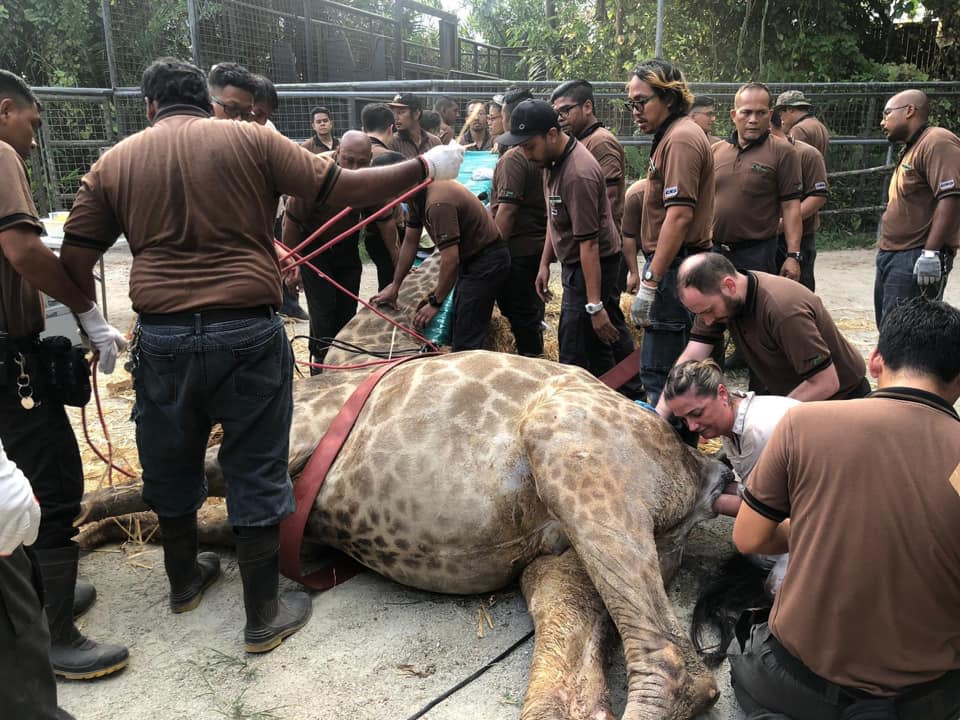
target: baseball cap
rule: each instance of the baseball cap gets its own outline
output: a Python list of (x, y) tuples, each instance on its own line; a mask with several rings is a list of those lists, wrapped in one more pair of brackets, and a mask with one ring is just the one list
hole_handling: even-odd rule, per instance
[(807, 99), (802, 91), (796, 90), (788, 90), (779, 95), (774, 106), (774, 109), (789, 107), (812, 107), (812, 103)]
[(422, 106), (420, 100), (412, 94), (406, 93), (408, 94), (397, 94), (391, 102), (385, 103), (391, 107), (406, 107), (412, 110), (422, 110)]
[(507, 147), (522, 143), (531, 137), (538, 135), (545, 134), (552, 128), (560, 129), (558, 112), (547, 102), (540, 100), (525, 100), (515, 107), (510, 118), (510, 131), (496, 138), (497, 144)]

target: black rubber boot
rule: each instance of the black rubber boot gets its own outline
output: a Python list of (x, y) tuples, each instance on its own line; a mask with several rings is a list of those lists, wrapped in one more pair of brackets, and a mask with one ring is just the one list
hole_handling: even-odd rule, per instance
[(198, 534), (196, 512), (178, 517), (159, 517), (165, 569), (170, 583), (170, 606), (173, 613), (184, 613), (198, 607), (204, 591), (220, 576), (220, 563), (218, 555), (212, 552), (198, 553)]
[(69, 679), (84, 680), (105, 676), (124, 668), (128, 661), (128, 649), (120, 645), (101, 645), (83, 636), (75, 626), (73, 620), (74, 594), (79, 556), (79, 547), (72, 543), (64, 548), (35, 550), (44, 586), (46, 609), (51, 638), (50, 659), (55, 675)]
[(72, 613), (74, 619), (78, 618), (88, 610), (96, 600), (97, 595), (95, 587), (90, 583), (79, 580), (77, 580), (74, 592)]
[(312, 601), (307, 593), (300, 591), (285, 591), (279, 594), (279, 537), (278, 526), (237, 528), (237, 557), (243, 585), (246, 620), (244, 635), (246, 651), (250, 653), (264, 653), (276, 648), (284, 639), (306, 625), (312, 612)]

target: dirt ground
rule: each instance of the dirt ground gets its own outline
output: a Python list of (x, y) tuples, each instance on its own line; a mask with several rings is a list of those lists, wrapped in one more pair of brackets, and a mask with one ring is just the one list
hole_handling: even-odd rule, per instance
[[(60, 682), (60, 703), (80, 720), (163, 719), (402, 720), (419, 716), (436, 720), (508, 720), (519, 716), (533, 644), (529, 639), (477, 679), (458, 690), (421, 716), (418, 712), (523, 638), (533, 626), (517, 586), (484, 597), (443, 596), (404, 588), (368, 572), (313, 598), (314, 614), (310, 624), (270, 654), (249, 657), (242, 650), (243, 613), (240, 581), (234, 556), (223, 552), (223, 578), (208, 591), (198, 610), (174, 617), (166, 607), (167, 587), (159, 547), (132, 541), (110, 544), (83, 556), (80, 575), (96, 583), (100, 599), (79, 624), (93, 639), (129, 645), (130, 666), (118, 675), (94, 682)], [(865, 356), (875, 344), (872, 298), (874, 253), (870, 251), (825, 252), (817, 260), (818, 290), (844, 332)], [(731, 552), (729, 519), (719, 518), (694, 529), (681, 570), (668, 591), (682, 624), (687, 625), (702, 576)], [(136, 455), (128, 419), (133, 396), (123, 369), (102, 381), (117, 462), (136, 469)], [(110, 321), (126, 330), (133, 318), (126, 292), (130, 257), (125, 247), (116, 247), (105, 258)], [(705, 719), (722, 720), (738, 717), (725, 664), (717, 672), (722, 698)], [(625, 694), (622, 651), (613, 647), (609, 675), (616, 712), (622, 711)], [(84, 442), (79, 414), (73, 418), (84, 454), (89, 489), (107, 479)], [(364, 269), (364, 296), (372, 294), (375, 275), (372, 265)], [(477, 618), (482, 604), (492, 619), (479, 638)], [(960, 283), (954, 280), (946, 295), (951, 304), (960, 305)], [(93, 441), (103, 447), (102, 434), (92, 429)], [(295, 330), (306, 333), (306, 324), (298, 323)]]

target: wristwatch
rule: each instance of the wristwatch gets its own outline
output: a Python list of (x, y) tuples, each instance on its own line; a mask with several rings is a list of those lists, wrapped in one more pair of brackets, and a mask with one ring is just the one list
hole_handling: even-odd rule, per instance
[(436, 294), (432, 292), (428, 294), (427, 299), (428, 303), (431, 307), (438, 308), (442, 307), (442, 302), (437, 299)]
[(585, 306), (585, 311), (590, 315), (594, 315), (604, 310), (604, 306), (602, 302), (598, 303), (591, 303), (587, 302)]
[(648, 282), (659, 283), (662, 277), (654, 273), (648, 268), (643, 274), (642, 279)]
[(799, 252), (786, 252), (786, 257), (795, 259), (798, 263), (802, 263), (802, 253), (798, 251)]

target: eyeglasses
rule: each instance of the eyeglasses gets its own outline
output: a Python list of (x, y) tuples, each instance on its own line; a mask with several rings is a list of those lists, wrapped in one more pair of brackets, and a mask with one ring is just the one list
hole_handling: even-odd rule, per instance
[(232, 104), (225, 103), (223, 100), (216, 96), (211, 96), (211, 100), (222, 108), (226, 116), (231, 119), (247, 119), (254, 116), (254, 112), (252, 107), (244, 107)]
[(575, 108), (580, 106), (585, 103), (576, 103), (557, 108), (554, 108), (560, 117), (565, 117)]
[(908, 108), (913, 106), (908, 104), (908, 105), (901, 106), (890, 108), (884, 108), (882, 111), (882, 116), (885, 118), (889, 116), (892, 113), (897, 110)]
[(635, 99), (626, 100), (623, 104), (628, 111), (635, 112), (642, 112), (644, 109), (646, 104), (657, 98), (656, 93), (648, 96)]

